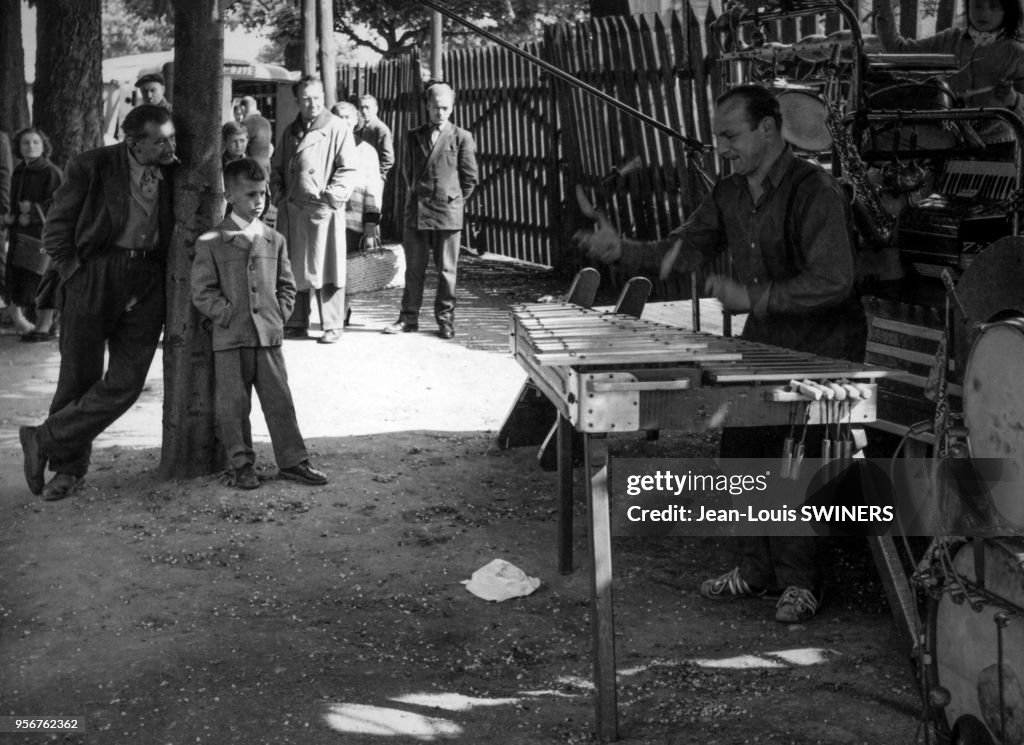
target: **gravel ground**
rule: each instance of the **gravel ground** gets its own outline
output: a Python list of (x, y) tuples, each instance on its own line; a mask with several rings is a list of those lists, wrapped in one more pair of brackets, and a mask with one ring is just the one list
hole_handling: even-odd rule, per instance
[[(554, 474), (538, 469), (531, 449), (498, 450), (493, 439), (525, 375), (507, 353), (507, 305), (561, 292), (568, 282), (541, 271), (469, 259), (464, 266), (457, 336), (453, 344), (425, 332), (390, 338), (375, 332), (396, 318), (399, 290), (355, 297), (353, 326), (338, 346), (288, 341), (285, 350), (302, 431), (332, 483), (315, 489), (276, 480), (265, 427), (255, 419), (262, 488), (249, 494), (225, 487), (213, 476), (180, 482), (157, 482), (161, 384), (158, 363), (138, 405), (97, 441), (92, 472), (80, 494), (61, 503), (42, 503), (24, 488), (16, 427), (42, 419), (56, 380), (56, 344), (21, 344), (9, 332), (0, 337), (4, 382), (0, 402), (0, 661), (0, 716), (80, 716), (86, 732), (66, 735), (0, 734), (0, 742), (117, 744), (250, 743), (589, 743), (595, 741), (584, 504), (577, 499), (575, 551), (582, 568), (564, 577), (556, 571)], [(695, 592), (700, 580), (729, 566), (729, 545), (713, 539), (615, 538), (616, 639), (623, 743), (786, 743), (915, 743), (916, 689), (864, 544), (834, 541), (829, 545), (828, 601), (819, 617), (805, 626), (779, 626), (765, 600), (709, 605)], [(500, 556), (542, 580), (537, 593), (500, 604), (482, 602), (459, 584), (485, 563)], [(615, 455), (712, 454), (716, 436), (680, 437), (665, 433), (656, 444), (626, 435), (612, 441)]]

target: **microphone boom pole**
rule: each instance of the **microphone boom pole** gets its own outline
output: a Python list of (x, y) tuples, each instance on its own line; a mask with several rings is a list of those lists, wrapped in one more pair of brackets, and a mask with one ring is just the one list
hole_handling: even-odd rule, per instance
[(413, 0), (418, 4), (437, 12), (466, 27), (476, 33), (536, 65), (563, 81), (610, 105), (673, 138), (679, 140), (688, 148), (699, 151), (710, 150), (709, 146), (696, 139), (683, 134), (666, 124), (645, 114), (538, 57), (521, 49), (501, 38), (463, 18), (447, 8), (431, 0)]

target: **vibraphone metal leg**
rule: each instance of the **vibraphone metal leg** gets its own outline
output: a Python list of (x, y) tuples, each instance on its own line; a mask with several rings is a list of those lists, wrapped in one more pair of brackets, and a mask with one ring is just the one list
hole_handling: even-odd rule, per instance
[(559, 415), (557, 421), (557, 457), (559, 508), (558, 533), (559, 572), (564, 575), (572, 573), (573, 569), (573, 486), (573, 451), (574, 429), (571, 423), (566, 417)]
[(607, 438), (603, 435), (583, 434), (587, 480), (587, 500), (590, 522), (592, 613), (592, 632), (593, 636), (596, 720), (599, 739), (606, 742), (618, 739), (616, 675), (615, 666), (610, 507), (607, 464), (608, 456)]
[(496, 440), (499, 448), (505, 450), (523, 446), (538, 445), (542, 443), (551, 426), (551, 422), (557, 413), (557, 409), (539, 390), (531, 380), (527, 378), (500, 429)]

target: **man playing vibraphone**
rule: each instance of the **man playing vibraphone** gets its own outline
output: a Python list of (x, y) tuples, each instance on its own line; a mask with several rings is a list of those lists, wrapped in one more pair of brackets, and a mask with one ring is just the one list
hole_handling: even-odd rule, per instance
[[(731, 165), (731, 175), (722, 178), (690, 218), (666, 239), (647, 243), (621, 239), (611, 225), (577, 236), (592, 258), (608, 263), (618, 262), (628, 274), (691, 272), (729, 250), (735, 277), (708, 275), (705, 290), (732, 312), (749, 313), (742, 336), (746, 339), (835, 358), (862, 361), (866, 339), (866, 321), (854, 287), (854, 251), (848, 202), (839, 184), (819, 167), (795, 157), (781, 135), (781, 112), (775, 96), (761, 86), (745, 85), (731, 89), (716, 101), (714, 127), (719, 155)], [(702, 584), (701, 595), (710, 599), (752, 597), (782, 590), (775, 619), (786, 624), (808, 621), (818, 610), (822, 590), (815, 537), (749, 537), (739, 539), (737, 567)], [(779, 458), (788, 427), (724, 428), (721, 441), (721, 457)], [(808, 453), (824, 438), (823, 427), (807, 429)]]

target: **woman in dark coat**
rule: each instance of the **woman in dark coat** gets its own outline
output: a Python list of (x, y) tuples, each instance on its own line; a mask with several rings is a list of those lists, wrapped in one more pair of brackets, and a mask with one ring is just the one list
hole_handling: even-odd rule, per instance
[(10, 232), (10, 243), (7, 259), (5, 292), (12, 319), (23, 341), (43, 341), (54, 338), (52, 309), (35, 309), (35, 323), (30, 322), (25, 313), (35, 307), (35, 295), (42, 275), (48, 267), (49, 261), (40, 253), (43, 222), (53, 195), (62, 180), (61, 171), (47, 159), (52, 151), (51, 143), (44, 133), (36, 128), (30, 127), (19, 132), (12, 143), (15, 156), (21, 159), (13, 173), (11, 187), (11, 213), (3, 217)]

